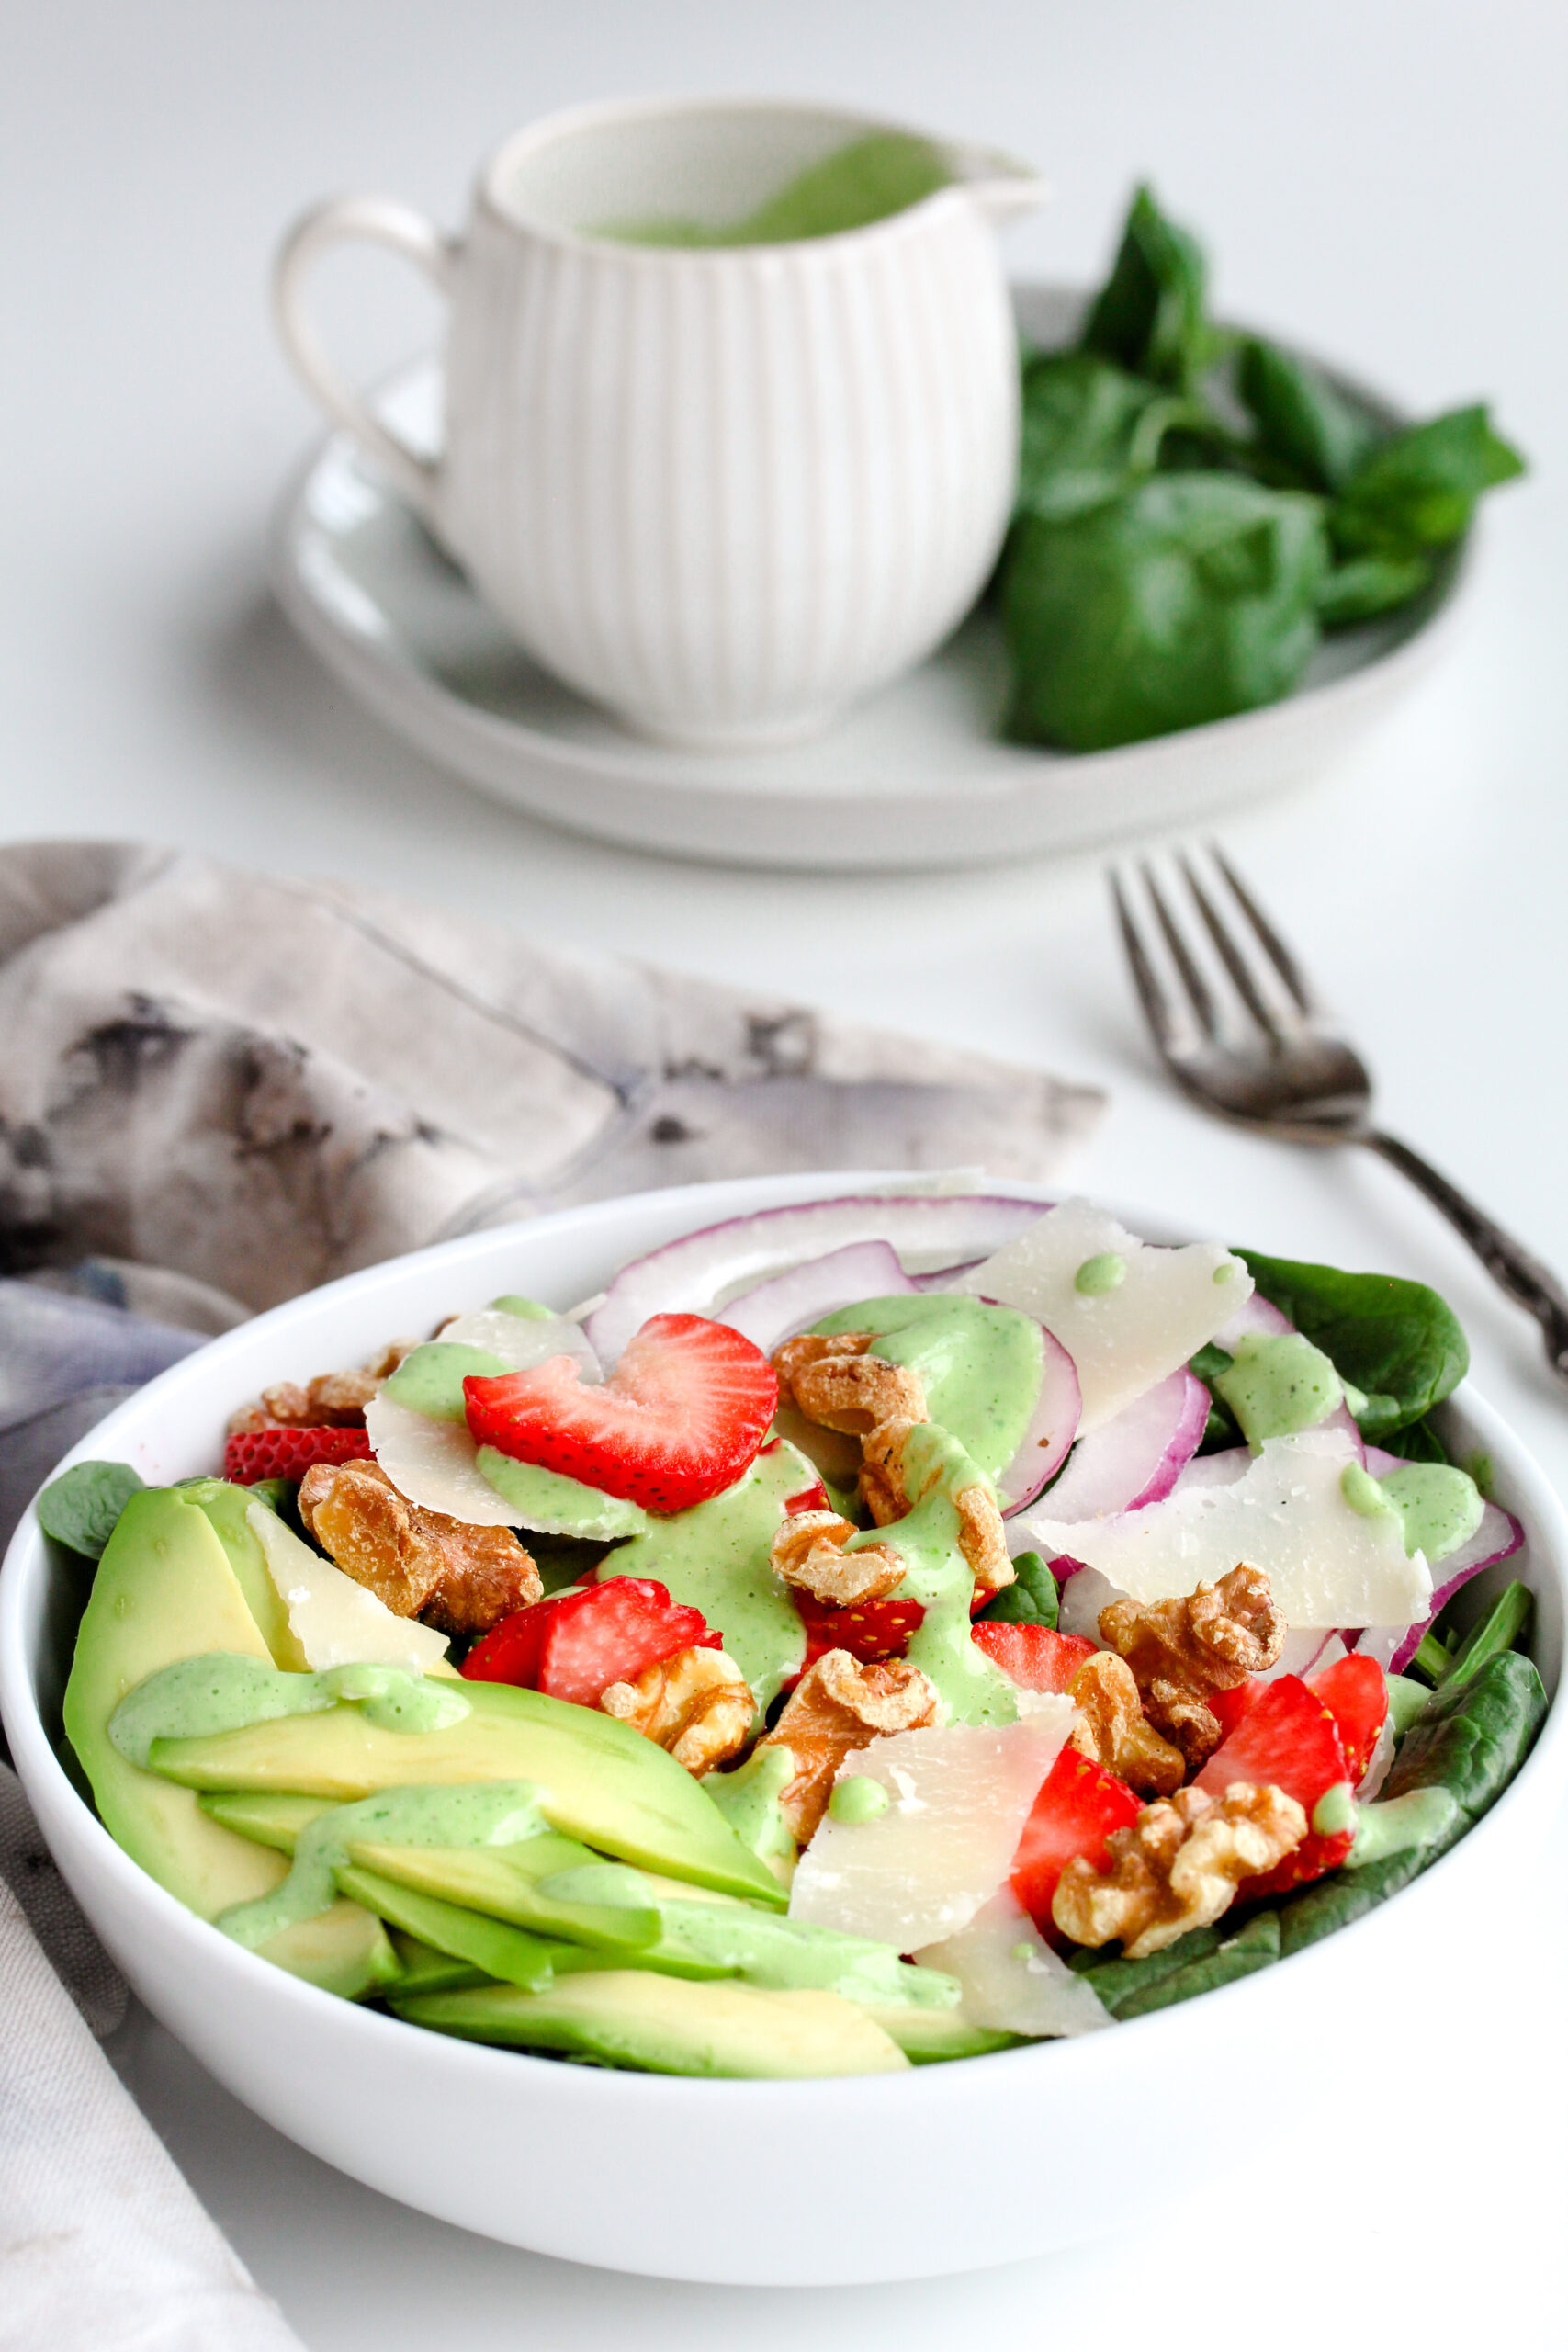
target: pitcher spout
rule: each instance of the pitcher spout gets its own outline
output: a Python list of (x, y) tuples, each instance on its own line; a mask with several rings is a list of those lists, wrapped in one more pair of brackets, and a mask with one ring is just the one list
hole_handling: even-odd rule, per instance
[(1033, 168), (995, 150), (954, 146), (948, 150), (954, 182), (996, 227), (1046, 203), (1055, 191)]

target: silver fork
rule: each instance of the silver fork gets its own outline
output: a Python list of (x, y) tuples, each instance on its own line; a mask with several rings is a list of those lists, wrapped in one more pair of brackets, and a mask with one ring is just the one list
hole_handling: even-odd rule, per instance
[[(1235, 993), (1213, 986), (1171, 905), (1173, 896), (1145, 861), (1140, 870), (1150, 915), (1139, 915), (1139, 894), (1130, 873), (1111, 871), (1111, 888), (1134, 983), (1161, 1057), (1179, 1086), (1200, 1105), (1256, 1131), (1313, 1145), (1360, 1144), (1398, 1168), (1456, 1227), (1502, 1288), (1539, 1320), (1551, 1369), (1568, 1383), (1568, 1293), (1551, 1272), (1412, 1148), (1372, 1124), (1372, 1080), (1358, 1051), (1334, 1023), (1277, 929), (1216, 844), (1208, 845), (1214, 873), (1207, 876), (1186, 853), (1176, 859), (1195, 914)], [(1160, 973), (1161, 964), (1176, 976), (1174, 988)]]

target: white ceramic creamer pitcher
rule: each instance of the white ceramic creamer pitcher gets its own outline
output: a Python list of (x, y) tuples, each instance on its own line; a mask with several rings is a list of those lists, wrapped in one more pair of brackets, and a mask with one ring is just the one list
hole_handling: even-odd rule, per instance
[[(399, 202), (367, 196), (327, 202), (296, 226), (278, 256), (276, 301), (283, 341), (310, 389), (402, 490), (525, 647), (561, 678), (643, 733), (698, 748), (762, 745), (808, 735), (845, 704), (918, 662), (964, 615), (994, 562), (1013, 498), (1019, 420), (1017, 343), (994, 224), (1042, 198), (1039, 180), (1000, 156), (935, 142), (952, 181), (869, 225), (780, 243), (699, 246), (622, 242), (603, 224), (675, 215), (718, 226), (744, 219), (804, 170), (888, 125), (833, 109), (764, 101), (640, 102), (580, 107), (520, 132), (481, 171), (466, 234), (455, 241)], [(347, 237), (375, 240), (416, 262), (450, 298), (442, 450), (433, 461), (411, 447), (339, 381), (301, 311), (302, 279), (322, 249)]]

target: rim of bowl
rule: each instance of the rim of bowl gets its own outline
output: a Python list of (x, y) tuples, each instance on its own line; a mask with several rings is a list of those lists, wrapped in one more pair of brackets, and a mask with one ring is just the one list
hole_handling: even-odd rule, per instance
[[(237, 1970), (278, 2002), (332, 2003), (344, 2032), (378, 2037), (388, 2052), (407, 2047), (411, 2033), (477, 2083), (519, 2084), (519, 2065), (558, 2082), (562, 2069), (548, 2056), (439, 2036), (318, 1988), (243, 1948), (182, 1905), (118, 1846), (73, 1783), (50, 1741), (24, 1648), (22, 1617), (29, 1585), (51, 1575), (46, 1542), (29, 1501), (0, 1566), (0, 1710), (23, 1789), (73, 1808), (94, 1870), (109, 1876), (131, 1904), (147, 1904), (175, 1933), (190, 1937), (194, 1960)], [(801, 1176), (719, 1180), (570, 1207), (517, 1224), (459, 1236), (338, 1278), (258, 1315), (180, 1360), (120, 1404), (62, 1457), (51, 1477), (147, 1417), (148, 1408), (202, 1372), (220, 1375), (228, 1358), (246, 1352), (257, 1335), (394, 1285), (412, 1271), (482, 1260), (509, 1240), (537, 1239), (569, 1227), (606, 1229), (651, 1203), (670, 1211), (688, 1202), (696, 1214), (690, 1224), (672, 1224), (669, 1238), (764, 1207), (823, 1199), (929, 1191), (907, 1173), (851, 1170)], [(585, 2099), (722, 2100), (766, 2095), (776, 2100), (940, 2098), (943, 2079), (985, 2066), (989, 2080), (1049, 2064), (1065, 2087), (1093, 2064), (1098, 2036), (1087, 2033), (889, 2075), (776, 2080), (750, 2077), (706, 2079), (630, 2070), (571, 2068), (576, 2095)], [(1518, 1771), (1482, 1820), (1399, 1893), (1303, 1950), (1192, 2001), (1116, 2023), (1117, 2048), (1129, 2031), (1170, 2036), (1216, 2016), (1216, 2000), (1237, 2007), (1262, 1999), (1279, 1966), (1301, 1967), (1354, 1937), (1359, 1951), (1379, 1933), (1390, 1908), (1431, 1899), (1451, 1882), (1453, 1863), (1476, 1835), (1547, 1794), (1550, 1780), (1568, 1778), (1568, 1716), (1560, 1668), (1540, 1731)], [(1568, 1617), (1568, 1515), (1535, 1459), (1499, 1412), (1464, 1380), (1449, 1401), (1472, 1419), (1502, 1464), (1506, 1486), (1524, 1494), (1527, 1540), (1540, 1543), (1532, 1566), (1550, 1576)], [(986, 1193), (1050, 1203), (1062, 1190), (986, 1177)], [(1127, 1211), (1125, 1218), (1173, 1232), (1156, 1214)], [(745, 1204), (706, 1216), (717, 1199)]]

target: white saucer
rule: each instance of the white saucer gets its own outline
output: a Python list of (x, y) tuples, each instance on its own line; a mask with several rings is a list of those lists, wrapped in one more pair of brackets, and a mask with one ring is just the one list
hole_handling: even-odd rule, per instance
[[(281, 505), (274, 542), (273, 583), (288, 617), (327, 664), (389, 726), (485, 791), (565, 827), (643, 848), (742, 865), (879, 868), (979, 864), (1182, 827), (1222, 808), (1301, 785), (1332, 763), (1406, 692), (1446, 637), (1470, 563), (1450, 559), (1429, 592), (1398, 616), (1330, 639), (1315, 655), (1302, 692), (1277, 706), (1146, 742), (1089, 755), (1058, 754), (999, 740), (1007, 670), (998, 629), (988, 614), (976, 614), (925, 664), (852, 710), (821, 739), (777, 751), (705, 754), (673, 751), (637, 739), (538, 667), (515, 645), (411, 511), (344, 435), (333, 433), (317, 449)], [(409, 435), (434, 447), (439, 420), (439, 368), (428, 359), (400, 374), (383, 396), (382, 409)], [(1082, 297), (1046, 286), (1015, 288), (1021, 327), (1032, 341), (1060, 344), (1072, 333)], [(1358, 387), (1346, 387), (1392, 418), (1393, 412)]]

